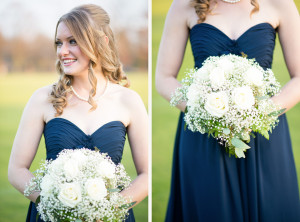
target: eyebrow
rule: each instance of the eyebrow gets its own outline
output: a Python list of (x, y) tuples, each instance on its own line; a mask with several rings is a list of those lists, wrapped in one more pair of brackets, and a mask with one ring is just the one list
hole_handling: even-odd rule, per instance
[[(74, 38), (73, 36), (70, 36), (66, 38), (68, 40)], [(56, 40), (61, 40), (58, 38), (56, 38)]]

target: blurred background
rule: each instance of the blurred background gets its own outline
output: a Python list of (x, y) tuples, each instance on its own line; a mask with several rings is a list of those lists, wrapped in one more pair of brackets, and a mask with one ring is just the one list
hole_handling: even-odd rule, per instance
[[(157, 55), (166, 15), (169, 8), (172, 2), (171, 0), (166, 0), (162, 1), (158, 0), (152, 0), (152, 68), (153, 72), (152, 77), (152, 139), (152, 211), (152, 221), (157, 222), (163, 222), (166, 212), (170, 189), (171, 172), (173, 148), (179, 113), (178, 109), (170, 106), (168, 102), (161, 97), (157, 92), (154, 84)], [(300, 186), (300, 120), (299, 116), (300, 110), (300, 104), (299, 104), (287, 112), (287, 116), (289, 124), (292, 142), (298, 177), (299, 184)], [(273, 70), (276, 76), (283, 86), (289, 79), (289, 75), (285, 65), (280, 45), (277, 37), (276, 47), (274, 53), (273, 66)], [(178, 79), (181, 79), (186, 69), (194, 66), (194, 60), (191, 51), (190, 43), (188, 43), (185, 54), (183, 64), (179, 73)], [(298, 12), (300, 9), (300, 0), (294, 0), (298, 8)]]
[[(130, 80), (132, 89), (138, 92), (147, 107), (148, 91), (147, 75), (148, 53), (148, 0), (132, 1), (113, 0), (109, 1), (101, 0), (46, 0), (42, 1), (36, 0), (27, 1), (17, 0), (1, 0), (0, 7), (0, 128), (0, 148), (1, 152), (0, 159), (0, 222), (16, 222), (25, 221), (29, 200), (10, 185), (7, 179), (7, 168), (12, 145), (24, 107), (34, 91), (44, 86), (57, 82), (58, 76), (55, 71), (55, 63), (54, 38), (56, 23), (60, 17), (78, 5), (89, 3), (97, 4), (104, 8), (110, 16), (112, 29), (115, 35), (121, 59), (124, 69)], [(122, 162), (133, 179), (136, 173), (128, 143), (126, 143)], [(134, 208), (137, 222), (147, 221), (148, 215), (148, 200), (146, 199)], [(39, 165), (41, 159), (45, 159), (45, 153), (44, 138), (42, 137), (38, 151), (30, 170), (34, 171)]]
[(53, 65), (55, 57), (54, 46), (54, 37), (56, 24), (60, 16), (64, 14), (77, 5), (85, 3), (92, 3), (101, 5), (109, 14), (111, 18), (111, 26), (117, 39), (120, 56), (125, 69), (127, 70), (147, 69), (148, 47), (147, 36), (148, 38), (147, 23), (147, 0), (139, 1), (130, 0), (125, 2), (120, 0), (106, 1), (102, 0), (90, 1), (73, 0), (73, 1), (66, 0), (62, 1), (57, 0), (51, 1), (42, 1), (34, 0), (25, 2), (20, 0), (2, 0), (0, 7), (0, 15), (2, 19), (0, 21), (0, 46), (1, 50), (0, 57), (0, 74), (16, 72), (51, 72), (55, 71)]

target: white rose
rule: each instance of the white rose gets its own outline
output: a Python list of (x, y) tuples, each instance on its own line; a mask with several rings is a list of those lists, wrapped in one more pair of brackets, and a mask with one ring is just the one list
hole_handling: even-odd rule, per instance
[(79, 168), (78, 163), (76, 160), (70, 159), (66, 161), (63, 168), (64, 170), (65, 175), (67, 179), (72, 179), (77, 176), (79, 172)]
[(244, 87), (240, 87), (233, 90), (232, 94), (232, 98), (233, 102), (237, 105), (238, 108), (243, 109), (248, 109), (252, 107), (250, 106), (253, 106), (255, 102), (255, 97), (254, 99), (253, 93), (250, 87), (248, 86), (242, 86)]
[(45, 175), (42, 179), (42, 181), (40, 185), (41, 191), (40, 195), (43, 196), (50, 196), (55, 185), (52, 177), (49, 174)]
[(75, 183), (65, 183), (60, 186), (60, 191), (58, 197), (59, 200), (66, 206), (73, 208), (82, 200), (81, 194), (80, 185), (79, 185)]
[(263, 74), (259, 69), (253, 67), (249, 68), (246, 72), (245, 71), (244, 78), (246, 82), (250, 82), (252, 84), (256, 86), (261, 86), (263, 83)]
[(91, 199), (98, 201), (104, 198), (107, 194), (107, 189), (106, 189), (104, 181), (100, 178), (95, 178), (97, 179), (89, 179), (85, 184), (85, 188), (88, 195)]
[(227, 112), (229, 108), (228, 103), (228, 98), (225, 92), (218, 92), (216, 93), (212, 93), (207, 96), (207, 100), (205, 104), (205, 108), (212, 116), (221, 117)]
[(49, 171), (53, 173), (58, 172), (60, 172), (62, 170), (63, 164), (63, 160), (62, 162), (60, 158), (58, 159), (56, 159), (52, 161), (49, 167)]
[(85, 164), (87, 160), (87, 156), (82, 153), (80, 149), (76, 150), (75, 149), (74, 153), (72, 153), (71, 159), (77, 162), (78, 167), (81, 168), (84, 164), (85, 166)]
[(204, 81), (209, 80), (209, 72), (206, 68), (202, 67), (199, 69), (198, 69), (195, 75), (195, 80), (198, 81)]
[(225, 81), (225, 75), (224, 70), (218, 67), (217, 67), (215, 68), (211, 71), (211, 72), (209, 77), (211, 82), (212, 86), (215, 88), (219, 87), (223, 85)]
[(218, 63), (221, 69), (223, 69), (225, 73), (228, 73), (232, 71), (234, 67), (234, 64), (227, 58), (221, 58)]
[(97, 167), (97, 171), (99, 175), (105, 178), (109, 178), (110, 179), (114, 178), (115, 174), (115, 165), (111, 163), (106, 160), (102, 160), (104, 161), (101, 161)]

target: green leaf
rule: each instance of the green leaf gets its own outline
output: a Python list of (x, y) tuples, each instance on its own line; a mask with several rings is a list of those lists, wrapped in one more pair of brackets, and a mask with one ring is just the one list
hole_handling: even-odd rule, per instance
[(260, 101), (261, 100), (269, 99), (271, 97), (267, 96), (256, 96), (255, 98)]
[(223, 133), (227, 135), (231, 134), (230, 133), (230, 129), (229, 128), (225, 128), (224, 130), (223, 128)]
[(256, 136), (252, 131), (250, 134), (254, 139)]
[(241, 132), (240, 137), (243, 141), (247, 141), (250, 140), (250, 135), (247, 133), (242, 133)]
[(35, 203), (36, 208), (40, 202), (40, 195), (39, 195), (36, 200)]
[(287, 108), (285, 108), (269, 113), (268, 116), (278, 116), (283, 113), (286, 109)]
[(185, 131), (187, 127), (187, 124), (185, 122), (184, 129)]
[(114, 189), (108, 189), (109, 192), (119, 192), (121, 190), (116, 188)]
[(231, 141), (232, 145), (237, 148), (242, 149), (249, 149), (250, 147), (241, 140), (237, 138), (233, 138)]
[(261, 136), (262, 135), (267, 139), (269, 140), (269, 134), (267, 130), (263, 129), (264, 130), (261, 130), (260, 134), (261, 132)]
[(131, 207), (135, 204), (136, 204), (136, 200), (135, 202), (133, 202), (126, 204), (121, 205), (119, 208), (123, 209), (127, 209)]
[(40, 215), (37, 211), (36, 220), (36, 222), (38, 222), (38, 220)]
[(96, 146), (94, 147), (95, 151), (100, 152), (100, 148), (99, 150)]
[(249, 56), (243, 52), (241, 52), (241, 56), (244, 58), (247, 58)]

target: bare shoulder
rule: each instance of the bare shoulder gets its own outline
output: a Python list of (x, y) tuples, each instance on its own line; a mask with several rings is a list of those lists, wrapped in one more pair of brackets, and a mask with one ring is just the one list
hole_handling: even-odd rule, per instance
[(260, 8), (264, 8), (263, 12), (266, 17), (267, 15), (267, 20), (271, 20), (271, 25), (272, 23), (274, 27), (281, 29), (282, 25), (287, 26), (288, 23), (297, 21), (298, 18), (299, 20), (299, 14), (295, 4), (293, 0), (259, 0), (258, 2), (260, 6)]
[(52, 90), (53, 85), (49, 85), (42, 87), (36, 90), (33, 94), (30, 99), (30, 102), (37, 105), (41, 105), (44, 104), (49, 103), (48, 100), (50, 94)]
[(275, 6), (283, 6), (291, 4), (294, 4), (294, 0), (263, 0), (266, 1), (270, 4), (273, 4)]
[(25, 107), (23, 114), (24, 117), (25, 115), (25, 119), (33, 119), (38, 122), (39, 119), (41, 123), (44, 121), (45, 114), (50, 111), (49, 110), (53, 109), (51, 104), (49, 101), (49, 96), (51, 92), (52, 88), (52, 84), (38, 89), (33, 93)]
[(184, 9), (188, 9), (189, 6), (190, 8), (191, 0), (173, 0), (172, 5), (173, 7), (177, 9), (182, 9), (180, 10)]
[(49, 96), (52, 90), (53, 85), (49, 85), (38, 89), (35, 91), (29, 100), (26, 106), (27, 111), (28, 110), (31, 110), (38, 115), (42, 116), (44, 119), (45, 114), (49, 112), (51, 110), (52, 112), (53, 107), (51, 103), (49, 101)]
[(120, 101), (124, 104), (126, 104), (127, 108), (134, 108), (136, 105), (143, 106), (143, 102), (139, 94), (133, 90), (129, 88), (127, 88), (117, 84), (110, 84), (111, 88), (111, 95), (116, 99)]
[(183, 22), (189, 27), (190, 27), (194, 24), (193, 23), (197, 22), (197, 16), (195, 12), (195, 10), (191, 5), (192, 0), (174, 0), (169, 10), (168, 16), (170, 16), (178, 22), (177, 20), (181, 21), (179, 22)]
[(268, 4), (268, 6), (274, 8), (280, 17), (281, 14), (282, 15), (289, 14), (289, 12), (297, 10), (296, 6), (294, 2), (294, 0), (263, 0), (263, 4), (264, 3)]

